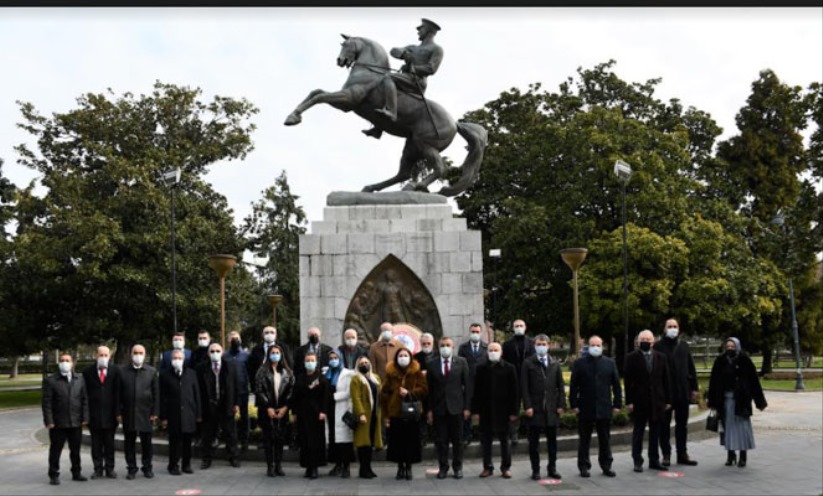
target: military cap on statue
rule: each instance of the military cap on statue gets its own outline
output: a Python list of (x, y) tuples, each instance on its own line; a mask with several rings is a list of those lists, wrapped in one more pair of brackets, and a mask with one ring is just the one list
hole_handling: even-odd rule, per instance
[(441, 27), (434, 22), (428, 19), (424, 18), (422, 19), (421, 20), (421, 27), (426, 26), (434, 30), (435, 32), (441, 30)]

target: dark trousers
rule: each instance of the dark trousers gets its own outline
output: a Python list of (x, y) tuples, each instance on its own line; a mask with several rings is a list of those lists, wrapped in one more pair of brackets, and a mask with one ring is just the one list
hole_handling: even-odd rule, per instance
[(113, 471), (115, 463), (114, 438), (115, 429), (100, 429), (90, 428), (91, 442), (91, 454), (95, 472), (99, 472), (103, 470)]
[(209, 419), (202, 422), (201, 433), (202, 437), (201, 450), (203, 461), (211, 461), (213, 456), (212, 441), (217, 437), (219, 428), (222, 430), (226, 444), (227, 459), (232, 460), (236, 457), (237, 445), (236, 427), (233, 415), (225, 415), (223, 406), (218, 407), (213, 407)]
[(363, 446), (357, 448), (357, 454), (359, 465), (359, 473), (364, 476), (369, 475), (372, 471), (371, 465), (372, 455), (373, 446)]
[(578, 449), (578, 468), (587, 470), (591, 469), (591, 462), (589, 456), (592, 432), (595, 428), (598, 436), (599, 454), (598, 459), (600, 467), (604, 470), (610, 469), (613, 461), (610, 445), (610, 431), (611, 419), (592, 419), (578, 418), (578, 432), (579, 436)]
[(633, 417), (634, 426), (632, 436), (632, 456), (633, 460), (636, 465), (642, 465), (644, 461), (642, 454), (642, 448), (645, 432), (646, 425), (650, 426), (649, 427), (648, 457), (650, 462), (659, 462), (659, 436), (661, 425), (660, 420), (653, 420), (647, 415), (639, 415), (634, 412)]
[(60, 460), (64, 444), (68, 441), (70, 453), (71, 468), (72, 474), (79, 474), (81, 471), (81, 465), (80, 450), (82, 435), (82, 427), (70, 428), (59, 428), (55, 427), (49, 430), (50, 445), (49, 452), (49, 461), (48, 476), (54, 478), (58, 477), (60, 472)]
[(238, 402), (240, 419), (237, 425), (237, 435), (238, 441), (242, 444), (248, 442), (250, 429), (250, 422), (248, 412), (249, 398), (249, 394), (240, 394), (238, 397)]
[(462, 427), (463, 417), (461, 414), (451, 415), (447, 414), (443, 415), (434, 414), (434, 424), (437, 442), (437, 446), (439, 466), (440, 470), (447, 471), (449, 466), (448, 459), (448, 454), (449, 442), (452, 446), (453, 454), (452, 467), (454, 471), (462, 470), (463, 456)]
[(462, 436), (464, 442), (470, 442), (473, 436), (472, 427), (472, 419), (471, 418), (463, 420), (463, 429)]
[(500, 443), (501, 457), (501, 463), (500, 468), (502, 472), (510, 469), (512, 463), (511, 448), (508, 427), (505, 430), (497, 432), (489, 430), (481, 430), (481, 441), (483, 456), (483, 465), (486, 470), (493, 471), (492, 454), (492, 447), (493, 437), (497, 437)]
[(676, 451), (678, 455), (685, 455), (687, 452), (686, 444), (687, 440), (689, 411), (689, 403), (687, 399), (673, 402), (672, 408), (666, 411), (660, 430), (660, 447), (664, 458), (670, 458), (672, 450), (670, 441), (671, 433), (671, 422), (674, 415), (675, 429)]
[(142, 469), (144, 472), (152, 470), (153, 447), (152, 446), (152, 432), (124, 431), (124, 440), (125, 456), (128, 473), (136, 473), (138, 469), (136, 461), (136, 440), (139, 434), (142, 455), (141, 459), (142, 465)]
[(182, 453), (182, 467), (191, 467), (193, 433), (168, 432), (169, 454), (168, 469), (178, 468)]
[(282, 462), (284, 443), (282, 437), (276, 435), (273, 431), (272, 422), (263, 420), (259, 422), (262, 430), (262, 441), (267, 465), (271, 465)]
[(541, 434), (545, 432), (547, 443), (549, 466), (555, 466), (557, 458), (557, 427), (547, 426), (529, 426), (528, 435), (529, 454), (531, 466), (533, 472), (538, 472), (540, 467), (539, 443)]

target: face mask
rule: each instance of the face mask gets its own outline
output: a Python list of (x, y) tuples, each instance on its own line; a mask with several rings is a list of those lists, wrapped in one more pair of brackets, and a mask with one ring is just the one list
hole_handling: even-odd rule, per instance
[(66, 374), (70, 372), (72, 367), (72, 366), (71, 362), (59, 362), (59, 369), (62, 374)]
[(97, 363), (98, 367), (106, 368), (108, 366), (109, 358), (100, 357), (97, 359)]
[(241, 342), (237, 339), (232, 339), (230, 344), (232, 349), (232, 350), (236, 351), (240, 349)]
[(649, 342), (640, 342), (639, 345), (641, 351), (645, 352), (649, 352), (651, 349), (651, 343)]
[(666, 336), (672, 339), (676, 338), (678, 336), (679, 330), (678, 328), (674, 327), (670, 327), (666, 329)]
[(198, 339), (198, 344), (199, 346), (204, 348), (208, 346), (210, 344), (210, 340), (206, 338), (201, 338), (203, 339)]
[(446, 358), (450, 357), (452, 353), (452, 348), (450, 347), (445, 346), (441, 346), (439, 350), (440, 351), (440, 355)]
[(173, 349), (183, 349), (184, 347), (184, 341), (182, 340), (173, 340)]
[(210, 352), (210, 357), (212, 362), (219, 362), (221, 358), (222, 353), (218, 351), (212, 351), (214, 352)]
[(145, 355), (140, 354), (142, 355), (133, 355), (132, 357), (133, 364), (139, 367), (140, 366), (144, 363)]
[(393, 335), (393, 332), (390, 330), (386, 330), (382, 332), (382, 338), (387, 341), (391, 339)]
[(588, 351), (589, 355), (593, 357), (598, 357), (602, 355), (602, 347), (598, 346), (589, 346)]
[(314, 335), (310, 335), (309, 338), (309, 342), (312, 344), (317, 344), (319, 340), (318, 336)]
[(332, 368), (337, 368), (340, 364), (340, 360), (338, 359), (333, 359), (329, 361), (329, 366)]
[(367, 374), (370, 370), (370, 365), (366, 364), (364, 364), (358, 366), (358, 370), (363, 374)]
[(734, 357), (736, 354), (736, 350), (732, 349), (726, 349), (725, 352), (728, 357)]
[(305, 362), (304, 366), (307, 372), (312, 373), (316, 370), (317, 362)]
[(351, 338), (353, 339), (346, 339), (346, 342), (345, 340), (346, 345), (352, 348), (354, 348), (355, 347), (357, 343), (357, 339), (355, 338)]
[(281, 355), (278, 353), (274, 353), (270, 354), (270, 360), (275, 363), (279, 362), (281, 358)]
[(171, 361), (173, 368), (177, 371), (183, 370), (182, 369), (184, 361), (183, 359), (174, 359)]
[(499, 362), (501, 358), (501, 352), (488, 352), (488, 357), (491, 362)]
[(480, 341), (480, 334), (478, 333), (471, 333), (470, 336), (470, 340), (474, 343), (476, 343)]
[(410, 363), (410, 357), (406, 356), (403, 356), (398, 358), (398, 364), (402, 367), (407, 367)]
[(548, 352), (548, 346), (544, 345), (538, 345), (534, 347), (536, 352), (540, 357), (545, 356)]
[(519, 327), (514, 327), (514, 331), (515, 335), (520, 336), (524, 335), (525, 333), (525, 327), (523, 327), (517, 326)]
[(265, 342), (270, 344), (274, 342), (275, 340), (275, 334), (271, 333), (267, 333), (265, 334), (264, 335), (264, 340)]
[(422, 346), (421, 350), (425, 353), (427, 354), (431, 354), (433, 351), (433, 346), (429, 345), (430, 346)]

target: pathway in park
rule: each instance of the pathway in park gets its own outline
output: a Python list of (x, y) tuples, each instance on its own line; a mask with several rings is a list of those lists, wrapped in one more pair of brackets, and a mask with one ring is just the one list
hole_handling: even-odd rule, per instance
[[(616, 449), (614, 454), (617, 477), (613, 479), (602, 476), (596, 468), (589, 479), (582, 479), (577, 473), (574, 453), (562, 453), (557, 467), (564, 477), (559, 485), (545, 485), (529, 480), (530, 469), (527, 455), (515, 457), (512, 480), (502, 479), (497, 471), (494, 477), (483, 479), (477, 477), (482, 468), (479, 459), (466, 460), (463, 480), (437, 480), (424, 472), (437, 467), (430, 461), (415, 466), (415, 478), (412, 482), (394, 480), (395, 466), (383, 463), (374, 466), (379, 478), (370, 480), (333, 478), (325, 476), (313, 481), (301, 477), (303, 471), (293, 463), (284, 467), (287, 478), (267, 478), (263, 463), (246, 461), (241, 468), (233, 469), (224, 461), (218, 461), (207, 471), (198, 471), (199, 459), (195, 464), (195, 475), (170, 476), (165, 469), (167, 459), (157, 456), (154, 465), (156, 478), (148, 480), (139, 475), (135, 481), (126, 481), (122, 452), (117, 454), (118, 481), (103, 480), (81, 483), (71, 481), (67, 449), (62, 458), (62, 485), (54, 487), (47, 484), (47, 447), (40, 442), (43, 437), (39, 408), (0, 412), (0, 494), (110, 495), (127, 494), (246, 494), (250, 495), (295, 494), (327, 495), (460, 494), (485, 495), (510, 494), (621, 494), (641, 496), (655, 494), (685, 495), (736, 494), (757, 495), (784, 494), (823, 495), (823, 392), (766, 392), (770, 407), (764, 412), (757, 412), (753, 418), (757, 448), (750, 453), (748, 467), (724, 467), (725, 453), (715, 437), (689, 443), (690, 454), (700, 462), (697, 467), (672, 466), (671, 478), (651, 470), (636, 475), (632, 470), (632, 462), (627, 446)], [(85, 476), (91, 473), (91, 462), (88, 447), (84, 445), (82, 456)], [(592, 458), (596, 466), (596, 450), (592, 450)]]

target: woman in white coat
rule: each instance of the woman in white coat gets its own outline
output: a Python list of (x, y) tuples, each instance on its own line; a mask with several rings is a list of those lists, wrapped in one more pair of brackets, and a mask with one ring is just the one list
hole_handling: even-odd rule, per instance
[(329, 460), (335, 463), (334, 468), (330, 471), (329, 476), (340, 476), (344, 478), (350, 478), (350, 463), (354, 461), (353, 432), (342, 419), (345, 412), (352, 410), (350, 391), (351, 378), (356, 375), (355, 371), (346, 368), (342, 364), (337, 351), (331, 351), (328, 355), (329, 366), (325, 374), (331, 385), (333, 412), (328, 417), (326, 435), (329, 448)]

